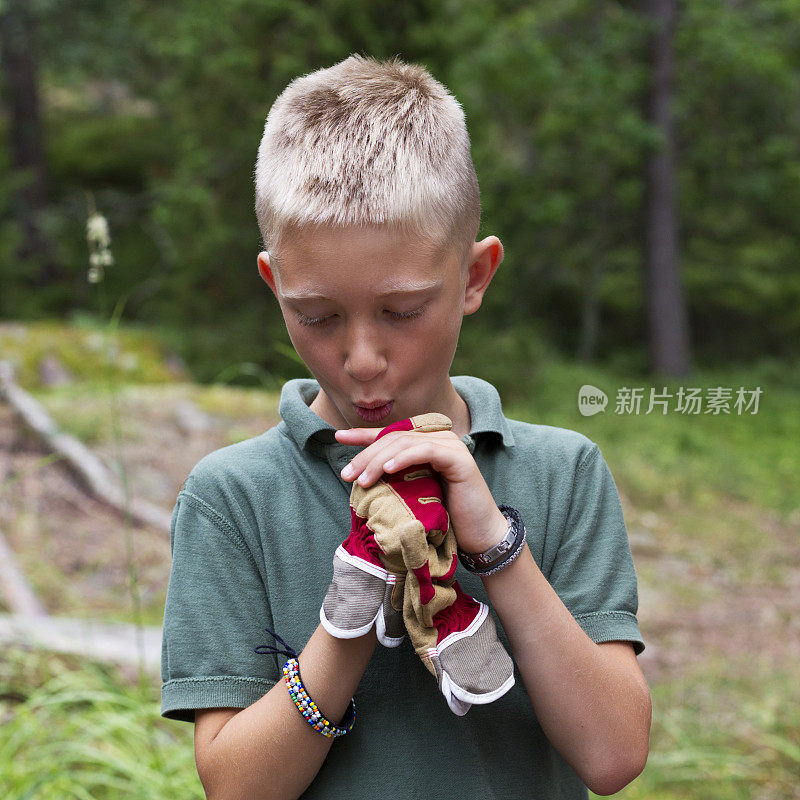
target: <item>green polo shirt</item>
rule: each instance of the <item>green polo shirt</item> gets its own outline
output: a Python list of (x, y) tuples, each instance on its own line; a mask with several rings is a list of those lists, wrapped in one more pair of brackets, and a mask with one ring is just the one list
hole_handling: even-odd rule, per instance
[[(264, 628), (275, 630), (299, 653), (319, 623), (319, 610), (331, 580), (333, 553), (350, 531), (349, 484), (340, 477), (340, 470), (361, 448), (337, 443), (333, 428), (308, 408), (320, 388), (314, 379), (292, 379), (283, 386), (279, 408), (281, 422), (260, 435), (210, 453), (194, 466), (176, 500), (171, 523), (172, 562), (163, 623), (161, 716), (193, 722), (195, 708), (250, 706), (280, 680), (284, 656), (253, 653), (257, 645), (276, 644)], [(377, 647), (356, 692), (357, 720), (353, 731), (337, 740), (303, 798), (357, 798), (434, 796), (438, 798), (586, 798), (587, 788), (544, 736), (516, 667), (514, 688), (493, 703), (473, 706), (463, 718), (454, 715), (407, 639), (398, 648)], [(575, 619), (593, 641), (629, 640), (639, 655), (644, 648), (637, 621), (637, 580), (616, 485), (597, 445), (579, 432), (505, 418), (495, 386), (473, 376), (452, 376), (452, 385), (470, 407), (471, 429), (464, 439), (498, 505), (507, 504), (519, 509), (533, 558)], [(458, 565), (457, 577), (464, 591), (492, 607), (481, 579)], [(501, 641), (513, 657), (507, 637), (492, 609)]]

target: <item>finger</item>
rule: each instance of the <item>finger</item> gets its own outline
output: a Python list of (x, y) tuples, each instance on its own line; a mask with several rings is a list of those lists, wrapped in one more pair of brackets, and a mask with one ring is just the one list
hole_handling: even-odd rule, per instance
[(443, 451), (441, 443), (418, 443), (414, 445), (395, 449), (395, 451), (380, 455), (379, 464), (381, 470), (388, 473), (392, 473), (411, 466), (429, 464), (438, 471), (441, 466), (450, 462), (450, 453)]
[(374, 441), (380, 431), (379, 429), (350, 428), (351, 429), (344, 429), (336, 430), (334, 435), (337, 441), (345, 441), (349, 443), (366, 443)]
[(360, 486), (365, 487), (370, 485), (380, 478), (382, 474), (395, 472), (406, 467), (430, 463), (435, 470), (443, 472), (451, 465), (455, 454), (444, 447), (441, 441), (417, 442), (410, 444), (408, 437), (390, 440), (386, 447), (375, 453), (361, 471), (357, 479)]
[(453, 483), (460, 483), (474, 479), (474, 472), (480, 473), (474, 460), (467, 448), (460, 440), (437, 439), (430, 442), (419, 443), (403, 449), (380, 465), (380, 469), (389, 474), (417, 465), (428, 465), (443, 478), (443, 488), (447, 492), (447, 486)]
[[(345, 466), (341, 472), (342, 478), (349, 481), (358, 478), (369, 466), (386, 461), (391, 456), (385, 455), (386, 450), (397, 440), (389, 433), (388, 435), (370, 444), (353, 458), (349, 464)], [(375, 477), (379, 477), (383, 470), (376, 472), (377, 468), (373, 468), (370, 474)], [(368, 485), (363, 483), (360, 485)]]

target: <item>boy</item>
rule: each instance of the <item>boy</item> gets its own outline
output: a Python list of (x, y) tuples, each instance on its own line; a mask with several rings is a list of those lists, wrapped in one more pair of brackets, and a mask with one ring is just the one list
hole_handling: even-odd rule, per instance
[[(195, 756), (201, 781), (209, 798), (479, 797), (578, 798), (616, 792), (640, 773), (647, 759), (651, 709), (649, 690), (635, 658), (645, 647), (638, 629), (636, 578), (616, 486), (597, 446), (578, 432), (506, 419), (495, 387), (473, 376), (448, 376), (464, 315), (475, 313), (504, 253), (497, 236), (475, 241), (480, 219), (479, 193), (463, 113), (457, 101), (420, 66), (356, 56), (293, 81), (277, 99), (267, 119), (256, 166), (256, 211), (266, 249), (257, 258), (259, 272), (277, 299), (293, 344), (315, 379), (293, 379), (284, 384), (279, 409), (283, 421), (259, 436), (213, 452), (196, 464), (177, 498), (172, 527), (173, 560), (164, 618), (162, 716), (195, 722)], [(375, 629), (353, 639), (334, 639), (320, 623), (320, 606), (331, 581), (333, 553), (349, 533), (351, 482), (370, 487), (384, 474), (427, 462), (439, 473), (460, 549), (481, 554), (502, 540), (510, 526), (498, 506), (515, 507), (527, 530), (527, 542), (514, 562), (492, 575), (458, 572), (463, 591), (492, 608), (502, 642), (516, 664), (517, 683), (498, 700), (455, 717), (411, 647), (377, 645)], [(355, 695), (359, 713), (352, 731), (336, 742), (312, 728), (298, 711), (280, 673), (285, 657), (253, 652), (271, 642), (267, 627), (298, 650), (303, 685), (329, 721), (338, 726)], [(395, 431), (375, 440), (387, 425), (430, 411), (448, 415), (452, 431)]]

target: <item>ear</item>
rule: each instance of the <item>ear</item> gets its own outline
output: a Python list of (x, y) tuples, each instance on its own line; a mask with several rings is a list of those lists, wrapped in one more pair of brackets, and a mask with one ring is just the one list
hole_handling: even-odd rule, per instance
[(465, 300), (464, 315), (475, 313), (480, 307), (483, 296), (492, 278), (503, 259), (504, 253), (502, 244), (496, 236), (490, 236), (479, 242), (474, 243), (470, 252), (467, 283), (465, 289)]
[(273, 293), (276, 293), (276, 284), (274, 275), (270, 263), (269, 253), (267, 251), (263, 251), (257, 255), (257, 263), (258, 271), (263, 280), (268, 284)]

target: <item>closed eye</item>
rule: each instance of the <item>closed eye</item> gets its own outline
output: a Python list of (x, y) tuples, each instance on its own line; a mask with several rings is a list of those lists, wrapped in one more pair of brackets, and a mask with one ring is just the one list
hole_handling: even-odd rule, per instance
[[(300, 311), (296, 312), (299, 324), (310, 327), (324, 327), (335, 315), (323, 317), (311, 318), (304, 315)], [(425, 310), (425, 305), (417, 309), (405, 312), (394, 312), (387, 309), (386, 312), (392, 319), (399, 321), (405, 321), (421, 317)]]
[(331, 317), (310, 318), (297, 311), (297, 319), (298, 323), (304, 326), (324, 326)]
[(387, 311), (387, 313), (395, 319), (402, 320), (407, 320), (421, 317), (425, 310), (425, 305), (419, 308), (411, 311), (403, 312), (395, 312)]

